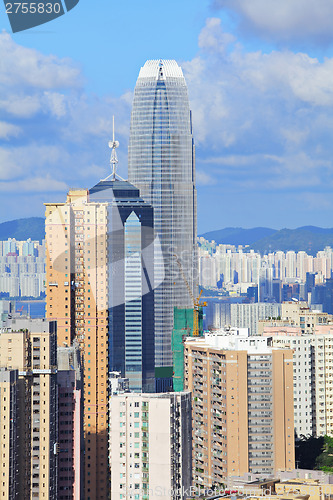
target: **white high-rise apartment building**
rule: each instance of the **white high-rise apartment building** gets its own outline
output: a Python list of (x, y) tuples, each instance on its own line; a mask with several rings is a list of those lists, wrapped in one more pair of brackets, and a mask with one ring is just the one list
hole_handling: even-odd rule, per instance
[(160, 241), (162, 251), (155, 251), (155, 282), (160, 284), (155, 290), (155, 364), (159, 367), (172, 365), (171, 339), (173, 324), (173, 307), (194, 307), (178, 267), (175, 255), (179, 258), (185, 275), (191, 289), (196, 295), (197, 275), (197, 252), (196, 235), (197, 231), (194, 147), (191, 114), (186, 83), (181, 69), (174, 60), (150, 60), (141, 68), (135, 89), (131, 120), (128, 171), (129, 181), (138, 187), (144, 200), (154, 207), (154, 230)]
[(297, 435), (333, 436), (333, 325), (317, 325), (312, 328), (312, 333), (302, 333), (301, 326), (289, 326), (268, 326), (264, 328), (264, 335), (272, 338), (271, 342), (273, 347), (287, 347), (293, 349), (294, 377), (293, 375), (295, 428)]
[(111, 499), (120, 499), (146, 500), (157, 497), (167, 500), (179, 500), (183, 498), (184, 491), (190, 488), (192, 479), (191, 465), (192, 449), (192, 439), (191, 396), (190, 392), (154, 394), (121, 393), (110, 396), (109, 407), (109, 460), (111, 472)]
[(276, 333), (272, 337), (272, 347), (287, 347), (293, 349), (293, 373), (294, 401), (294, 421), (295, 431), (298, 437), (302, 435), (307, 436), (312, 435), (314, 431), (312, 395), (312, 351), (313, 335), (302, 335), (294, 336)]
[[(237, 274), (238, 283), (242, 283), (258, 285), (259, 274), (260, 272), (260, 281), (264, 279), (270, 281), (273, 279), (279, 279), (283, 282), (287, 283), (294, 282), (305, 282), (307, 272), (314, 272), (318, 274), (318, 282), (323, 282), (323, 280), (329, 278), (333, 269), (333, 252), (331, 248), (327, 247), (322, 251), (317, 252), (316, 256), (309, 255), (303, 251), (296, 253), (292, 251), (285, 252), (279, 251), (261, 255), (253, 250), (249, 251), (245, 248), (232, 245), (218, 245), (214, 242), (209, 242), (202, 237), (198, 238), (199, 248), (199, 257), (209, 257), (210, 261), (216, 262), (216, 281), (220, 279), (220, 275), (223, 275), (223, 281), (226, 286), (234, 281), (235, 273)], [(207, 276), (201, 272), (199, 284), (203, 286), (207, 285)], [(216, 286), (216, 283), (210, 283), (209, 286)], [(214, 282), (214, 275), (210, 277)]]
[(208, 305), (206, 313), (207, 325), (209, 329), (218, 329), (227, 327), (227, 326), (243, 328), (248, 328), (250, 335), (258, 335), (259, 321), (268, 318), (276, 318), (280, 316), (281, 312), (281, 304), (269, 303), (233, 304), (222, 302), (214, 302), (210, 301)]

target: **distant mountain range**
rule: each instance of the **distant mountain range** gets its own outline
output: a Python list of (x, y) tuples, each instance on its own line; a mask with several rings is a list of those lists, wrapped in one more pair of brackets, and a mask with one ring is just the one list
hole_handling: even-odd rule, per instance
[(40, 217), (32, 217), (30, 218), (18, 219), (2, 223), (0, 223), (0, 241), (8, 240), (6, 239), (10, 238), (14, 238), (19, 241), (23, 241), (29, 239), (42, 241), (45, 237), (45, 219)]
[(324, 249), (326, 245), (333, 247), (333, 228), (322, 228), (314, 226), (306, 226), (295, 229), (285, 229), (277, 230), (263, 227), (259, 227), (250, 229), (236, 228), (225, 228), (220, 230), (207, 232), (201, 235), (209, 241), (214, 240), (219, 244), (243, 245), (249, 245), (251, 249), (264, 254), (275, 251), (286, 251), (290, 250), (299, 251), (305, 251), (309, 254), (314, 255), (319, 251)]
[[(262, 254), (280, 250), (285, 252), (289, 250), (300, 251), (305, 251), (309, 254), (314, 255), (327, 246), (333, 247), (333, 228), (322, 228), (314, 226), (305, 226), (295, 229), (283, 229), (279, 230), (263, 227), (257, 227), (249, 229), (230, 227), (219, 230), (209, 232), (199, 235), (210, 241), (215, 240), (217, 244), (246, 245)], [(6, 240), (13, 237), (17, 240), (25, 240), (29, 239), (42, 241), (45, 237), (45, 218), (37, 217), (18, 219), (2, 223), (0, 223), (0, 240)]]

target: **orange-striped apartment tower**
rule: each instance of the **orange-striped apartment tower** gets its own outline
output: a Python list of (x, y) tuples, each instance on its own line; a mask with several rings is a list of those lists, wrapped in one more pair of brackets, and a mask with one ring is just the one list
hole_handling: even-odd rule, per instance
[(47, 318), (58, 321), (58, 345), (70, 345), (74, 339), (79, 341), (83, 357), (84, 401), (84, 429), (85, 451), (84, 458), (85, 500), (108, 499), (110, 492), (108, 454), (108, 373), (116, 371), (129, 380), (129, 388), (136, 392), (155, 392), (154, 337), (154, 247), (153, 208), (140, 197), (139, 190), (127, 181), (115, 177), (115, 149), (118, 143), (112, 141), (113, 152), (110, 160), (114, 162), (113, 174), (95, 185), (91, 190), (70, 190), (65, 203), (46, 203), (47, 301)]
[(85, 448), (84, 462), (85, 472), (85, 500), (107, 499), (109, 491), (108, 472), (107, 408), (108, 372), (107, 309), (106, 299), (107, 271), (106, 259), (107, 229), (106, 203), (88, 203), (89, 191), (85, 190), (70, 190), (65, 203), (46, 203), (46, 284), (47, 288), (46, 301), (46, 315), (48, 319), (56, 320), (58, 325), (58, 346), (70, 345), (74, 338), (78, 338), (84, 357), (84, 426)]

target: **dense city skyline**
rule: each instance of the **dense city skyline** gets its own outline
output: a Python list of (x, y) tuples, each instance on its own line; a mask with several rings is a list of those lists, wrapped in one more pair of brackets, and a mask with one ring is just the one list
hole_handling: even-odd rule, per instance
[[(148, 0), (111, 3), (106, 0), (94, 4), (83, 0), (38, 1), (3, 3), (15, 32), (23, 23), (44, 24), (47, 15), (67, 14), (39, 28), (11, 35), (7, 18), (0, 18), (0, 116), (0, 204), (3, 220), (26, 217), (3, 225), (17, 232), (0, 240), (0, 464), (0, 497), (6, 500), (41, 498), (48, 500), (150, 500), (156, 497), (172, 500), (227, 498), (237, 500), (275, 497), (280, 500), (312, 500), (333, 497), (333, 228), (301, 227), (296, 232), (255, 226), (331, 226), (333, 172), (331, 131), (333, 63), (332, 4), (327, 0), (181, 0), (161, 4)], [(38, 218), (44, 209), (45, 223), (38, 242)], [(32, 233), (25, 241), (24, 230), (28, 226)], [(229, 226), (253, 227), (249, 231)]]
[[(2, 61), (0, 135), (0, 189), (2, 193), (3, 219), (42, 214), (42, 203), (45, 198), (57, 200), (69, 187), (90, 186), (95, 178), (107, 175), (108, 140), (112, 129), (112, 114), (116, 116), (117, 134), (121, 143), (119, 174), (127, 176), (127, 147), (133, 91), (138, 70), (147, 58), (174, 58), (181, 64), (188, 85), (196, 143), (198, 198), (198, 233), (227, 226), (295, 227), (309, 224), (331, 226), (332, 203), (330, 193), (332, 184), (331, 117), (332, 98), (331, 94), (332, 36), (327, 22), (333, 8), (327, 0), (303, 2), (299, 16), (299, 2), (280, 2), (277, 13), (273, 2), (256, 2), (251, 8), (242, 0), (236, 2), (184, 1), (179, 5), (174, 1), (163, 7), (146, 1), (112, 5), (103, 0), (93, 11), (82, 1), (71, 13), (42, 28), (11, 36), (5, 12), (0, 13), (1, 27), (7, 31), (0, 35), (0, 52)], [(136, 43), (128, 43), (128, 32), (135, 35)]]

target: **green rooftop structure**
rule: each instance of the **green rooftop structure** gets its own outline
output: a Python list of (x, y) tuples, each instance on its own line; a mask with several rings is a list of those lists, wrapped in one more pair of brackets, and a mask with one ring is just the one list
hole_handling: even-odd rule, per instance
[[(174, 307), (174, 325), (172, 333), (173, 370), (173, 387), (175, 392), (180, 392), (184, 390), (184, 340), (186, 337), (193, 336), (193, 330), (194, 308), (182, 308)], [(198, 307), (198, 316), (199, 336), (203, 336), (203, 307)]]

